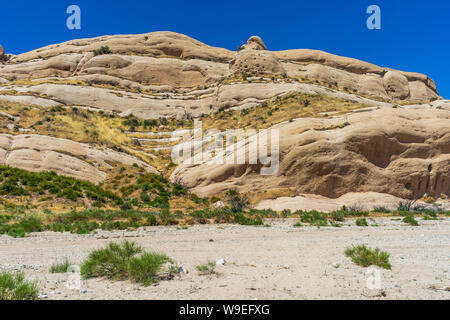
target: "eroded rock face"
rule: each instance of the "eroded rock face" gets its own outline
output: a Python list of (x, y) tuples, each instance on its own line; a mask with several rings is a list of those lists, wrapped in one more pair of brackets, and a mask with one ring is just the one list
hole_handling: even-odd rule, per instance
[(8, 58), (5, 54), (5, 52), (4, 48), (0, 45), (0, 63), (1, 63), (5, 62)]
[(156, 173), (155, 169), (142, 161), (132, 156), (114, 151), (109, 149), (100, 150), (86, 144), (83, 144), (69, 140), (39, 135), (20, 135), (16, 136), (0, 134), (0, 164), (11, 166), (31, 171), (55, 171), (56, 173), (96, 183), (103, 181), (106, 177), (106, 169), (112, 168), (111, 163), (130, 165), (135, 163), (144, 168), (146, 171)]
[(285, 71), (281, 64), (275, 57), (272, 53), (266, 51), (249, 49), (244, 49), (237, 54), (235, 59), (230, 63), (230, 69), (231, 73), (236, 74), (243, 73), (254, 76), (264, 74), (285, 74)]
[(235, 58), (230, 63), (230, 72), (234, 74), (239, 74), (241, 73), (255, 76), (265, 74), (277, 75), (280, 74), (285, 74), (285, 71), (281, 64), (273, 53), (267, 51), (266, 47), (261, 38), (256, 36), (253, 36), (248, 40), (246, 45), (242, 46), (242, 50), (237, 53)]
[[(302, 49), (273, 52), (268, 50), (262, 39), (256, 36), (251, 37), (239, 52), (209, 46), (186, 36), (171, 32), (155, 32), (150, 34), (110, 36), (76, 40), (46, 47), (12, 57), (5, 63), (0, 65), (0, 82), (4, 84), (11, 80), (38, 80), (56, 77), (58, 81), (84, 81), (88, 83), (114, 85), (116, 90), (103, 90), (84, 84), (70, 85), (58, 84), (35, 86), (25, 85), (11, 87), (23, 95), (38, 94), (47, 95), (54, 103), (75, 104), (78, 96), (82, 95), (83, 105), (104, 110), (120, 110), (145, 118), (157, 118), (161, 116), (177, 116), (182, 108), (195, 117), (213, 112), (220, 108), (217, 102), (225, 99), (219, 95), (226, 87), (234, 85), (222, 80), (229, 76), (244, 73), (248, 76), (255, 75), (265, 77), (267, 89), (280, 81), (287, 84), (295, 80), (307, 79), (313, 83), (317, 81), (326, 86), (335, 85), (357, 95), (367, 95), (388, 101), (395, 99), (418, 102), (429, 102), (431, 98), (439, 98), (434, 82), (425, 75), (392, 70), (354, 59), (337, 56), (319, 51)], [(108, 45), (112, 54), (94, 56), (93, 51)], [(237, 97), (230, 100), (237, 103), (228, 107), (241, 107), (242, 103)], [(137, 95), (129, 91), (151, 91), (153, 94)], [(272, 80), (274, 75), (287, 75), (281, 80)], [(257, 83), (248, 83), (251, 87)], [(300, 90), (305, 87), (296, 87)]]
[(393, 71), (388, 71), (384, 76), (383, 81), (384, 87), (388, 95), (395, 99), (399, 99), (403, 100), (410, 97), (410, 89), (409, 85), (408, 80), (405, 76), (397, 72)]
[(258, 36), (253, 36), (249, 38), (245, 47), (246, 49), (261, 50), (267, 50), (267, 48), (262, 39)]
[[(353, 114), (337, 119), (302, 119), (276, 126), (280, 131), (280, 164), (278, 172), (271, 176), (264, 176), (260, 173), (261, 165), (222, 165), (212, 164), (182, 165), (175, 170), (172, 177), (180, 179), (198, 195), (211, 195), (231, 189), (236, 189), (242, 192), (267, 190), (281, 188), (293, 188), (298, 193), (316, 194), (332, 198), (336, 198), (350, 192), (375, 192), (389, 194), (402, 198), (417, 199), (426, 194), (438, 197), (450, 197), (450, 111), (442, 109), (432, 109), (428, 106), (418, 106), (413, 109), (401, 109), (383, 108), (373, 111)], [(343, 128), (332, 129), (346, 122), (351, 123)]]

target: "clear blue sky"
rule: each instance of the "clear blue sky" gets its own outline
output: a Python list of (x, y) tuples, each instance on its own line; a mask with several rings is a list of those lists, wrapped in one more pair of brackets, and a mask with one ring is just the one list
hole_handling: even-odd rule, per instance
[[(0, 43), (7, 52), (17, 54), (47, 45), (84, 37), (91, 37), (108, 34), (130, 34), (166, 30), (183, 33), (208, 44), (234, 50), (252, 35), (260, 35), (270, 50), (301, 48), (317, 49), (340, 55), (356, 58), (383, 66), (426, 74), (436, 81), (440, 95), (450, 99), (450, 23), (450, 0), (321, 0), (233, 1), (211, 1), (117, 0), (45, 0), (23, 1), (2, 1), (0, 15)], [(66, 8), (72, 4), (80, 5), (82, 12), (82, 30), (73, 31), (66, 29)], [(367, 7), (373, 4), (379, 5), (382, 13), (382, 30), (370, 30), (366, 29)]]

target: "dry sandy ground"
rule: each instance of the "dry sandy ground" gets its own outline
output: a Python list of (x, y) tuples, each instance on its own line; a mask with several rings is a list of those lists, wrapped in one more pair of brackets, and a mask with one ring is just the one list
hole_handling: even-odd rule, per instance
[[(23, 270), (29, 279), (37, 279), (41, 286), (41, 292), (51, 299), (304, 299), (450, 299), (450, 292), (445, 290), (450, 284), (450, 217), (438, 221), (420, 221), (420, 226), (414, 227), (386, 218), (376, 218), (379, 227), (356, 227), (353, 220), (348, 219), (341, 228), (328, 227), (319, 229), (312, 227), (293, 228), (293, 220), (270, 221), (271, 227), (252, 227), (232, 225), (215, 225), (193, 226), (186, 230), (178, 230), (174, 227), (153, 227), (131, 232), (115, 232), (84, 236), (53, 233), (40, 233), (24, 239), (13, 239), (6, 236), (0, 237), (0, 269)], [(67, 274), (50, 274), (48, 270), (52, 264), (66, 257), (79, 264), (87, 255), (89, 251), (103, 246), (110, 241), (119, 241), (123, 238), (134, 240), (147, 249), (165, 252), (182, 265), (185, 271), (171, 281), (162, 281), (157, 286), (144, 287), (127, 282), (112, 282), (102, 279), (83, 281), (82, 291), (67, 289)], [(391, 255), (392, 271), (382, 270), (381, 290), (367, 288), (367, 269), (357, 266), (344, 256), (344, 249), (353, 244), (362, 244), (388, 251)], [(221, 275), (215, 276), (199, 276), (193, 267), (208, 260), (217, 260), (224, 257), (228, 263), (217, 268)]]
[[(287, 209), (294, 211), (299, 209), (306, 210), (317, 210), (323, 212), (329, 212), (341, 209), (344, 206), (353, 206), (358, 208), (358, 210), (366, 210), (371, 211), (378, 207), (383, 207), (394, 212), (398, 207), (400, 202), (406, 203), (410, 200), (400, 198), (387, 194), (372, 192), (359, 193), (351, 192), (334, 199), (312, 194), (304, 194), (294, 197), (281, 197), (274, 199), (263, 200), (254, 207), (257, 209), (265, 209), (269, 208), (276, 211), (280, 211)], [(439, 206), (445, 211), (450, 210), (450, 200), (440, 199), (434, 203)], [(434, 204), (429, 204), (422, 201), (415, 201), (414, 205), (424, 206), (426, 208), (433, 209)]]

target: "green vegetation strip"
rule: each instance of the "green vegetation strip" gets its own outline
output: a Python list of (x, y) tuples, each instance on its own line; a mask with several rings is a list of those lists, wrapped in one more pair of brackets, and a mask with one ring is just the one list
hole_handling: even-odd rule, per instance
[(26, 281), (23, 273), (18, 273), (14, 274), (6, 272), (2, 272), (0, 275), (0, 300), (33, 300), (37, 299), (38, 295), (38, 287), (36, 282), (32, 282)]

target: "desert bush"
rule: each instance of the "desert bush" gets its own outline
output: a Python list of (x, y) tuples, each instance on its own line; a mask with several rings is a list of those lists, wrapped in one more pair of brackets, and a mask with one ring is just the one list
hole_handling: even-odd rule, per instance
[(146, 215), (146, 219), (145, 226), (156, 226), (157, 224), (157, 220), (155, 215), (151, 213), (149, 213)]
[(216, 263), (213, 261), (208, 261), (208, 262), (195, 266), (195, 268), (199, 273), (201, 275), (211, 275), (216, 273), (215, 267), (216, 269)]
[(74, 264), (72, 264), (67, 258), (62, 262), (53, 264), (50, 268), (50, 273), (64, 273), (68, 272), (69, 267)]
[(36, 282), (32, 282), (26, 281), (23, 273), (12, 274), (7, 272), (0, 272), (0, 300), (36, 300), (38, 296), (38, 287)]
[(144, 253), (138, 257), (134, 257), (129, 261), (128, 268), (129, 277), (136, 282), (147, 286), (151, 284), (159, 281), (160, 277), (160, 273), (162, 269), (164, 264), (172, 261), (169, 257), (164, 254), (158, 253)]
[(292, 215), (292, 214), (291, 210), (287, 209), (284, 209), (281, 213), (281, 217), (284, 218), (286, 218)]
[(327, 214), (323, 212), (319, 212), (314, 210), (313, 211), (297, 212), (295, 213), (300, 214), (300, 218), (301, 222), (305, 223), (309, 223), (316, 226), (320, 227), (321, 226), (326, 226), (328, 225)]
[(424, 214), (423, 216), (423, 220), (438, 220), (440, 219), (434, 216), (431, 216), (427, 214)]
[(234, 214), (231, 209), (227, 208), (222, 208), (220, 209), (214, 210), (215, 216), (215, 223), (232, 223), (234, 220)]
[(403, 222), (409, 224), (413, 226), (418, 226), (419, 224), (417, 220), (415, 219), (413, 215), (409, 215), (405, 217), (404, 217), (402, 221)]
[(242, 199), (238, 193), (234, 190), (230, 190), (226, 192), (226, 194), (227, 200), (230, 202), (231, 208), (233, 212), (241, 212), (248, 207), (245, 199)]
[(172, 225), (177, 225), (178, 223), (176, 219), (168, 209), (162, 209), (159, 215), (160, 223), (163, 225), (169, 226)]
[(149, 203), (150, 201), (150, 195), (149, 197), (148, 193), (144, 192), (141, 192), (140, 195), (140, 200), (145, 203)]
[(332, 220), (336, 221), (340, 221), (341, 222), (345, 220), (345, 212), (343, 211), (335, 211), (330, 214)]
[(356, 220), (356, 225), (359, 226), (367, 227), (368, 225), (368, 223), (366, 219), (364, 218), (360, 218)]
[(154, 120), (144, 120), (143, 124), (144, 128), (151, 127), (149, 128), (158, 126), (158, 124), (157, 120), (153, 119)]
[(172, 260), (164, 254), (160, 253), (152, 253), (144, 252), (143, 249), (134, 242), (125, 241), (121, 244), (113, 243), (109, 243), (106, 248), (95, 250), (90, 253), (88, 257), (83, 263), (81, 267), (81, 274), (84, 278), (105, 277), (112, 280), (121, 280), (130, 279), (138, 283), (145, 285), (149, 285), (158, 281), (161, 279), (160, 271), (167, 262), (173, 264)]
[(382, 268), (390, 270), (391, 266), (389, 262), (389, 257), (390, 257), (389, 253), (382, 251), (379, 248), (373, 249), (368, 248), (364, 245), (360, 245), (358, 246), (353, 246), (345, 250), (345, 255), (350, 258), (351, 258), (354, 263), (361, 266), (366, 267), (373, 265), (378, 266)]
[(340, 211), (344, 212), (344, 216), (349, 217), (349, 216), (354, 217), (364, 217), (369, 215), (369, 213), (368, 211), (364, 211), (361, 206), (355, 205), (347, 206), (349, 207), (343, 206)]
[(40, 219), (31, 216), (31, 217), (26, 216), (24, 217), (20, 217), (14, 223), (10, 224), (0, 223), (0, 234), (7, 234), (12, 237), (17, 238), (25, 237), (27, 233), (34, 232), (41, 232), (44, 228)]
[(239, 212), (234, 214), (234, 222), (241, 225), (254, 225), (252, 226), (258, 225), (262, 225), (264, 224), (262, 218), (259, 216), (253, 217), (247, 216), (244, 214)]
[(133, 242), (126, 241), (121, 244), (113, 243), (109, 243), (106, 248), (92, 251), (81, 266), (81, 274), (86, 278), (101, 277), (105, 277), (109, 279), (120, 280), (125, 280), (128, 276), (128, 264), (130, 260), (138, 254), (142, 252), (142, 248)]
[(102, 46), (101, 48), (93, 51), (94, 55), (95, 56), (107, 54), (112, 54), (112, 52), (108, 46)]
[(75, 201), (79, 198), (86, 198), (104, 203), (111, 201), (120, 201), (120, 198), (111, 192), (105, 190), (98, 186), (86, 181), (79, 180), (75, 178), (57, 175), (55, 172), (49, 172), (45, 171), (39, 172), (30, 172), (25, 170), (3, 166), (0, 166), (0, 194), (5, 195), (20, 196), (29, 195), (33, 192), (43, 195), (47, 193), (54, 195), (59, 198), (64, 198)]
[(406, 201), (404, 202), (399, 202), (398, 209), (396, 209), (400, 212), (407, 212), (411, 211), (414, 204), (414, 201)]
[(391, 210), (388, 209), (382, 206), (378, 206), (380, 207), (375, 207), (373, 210), (374, 212), (379, 213), (391, 213)]

